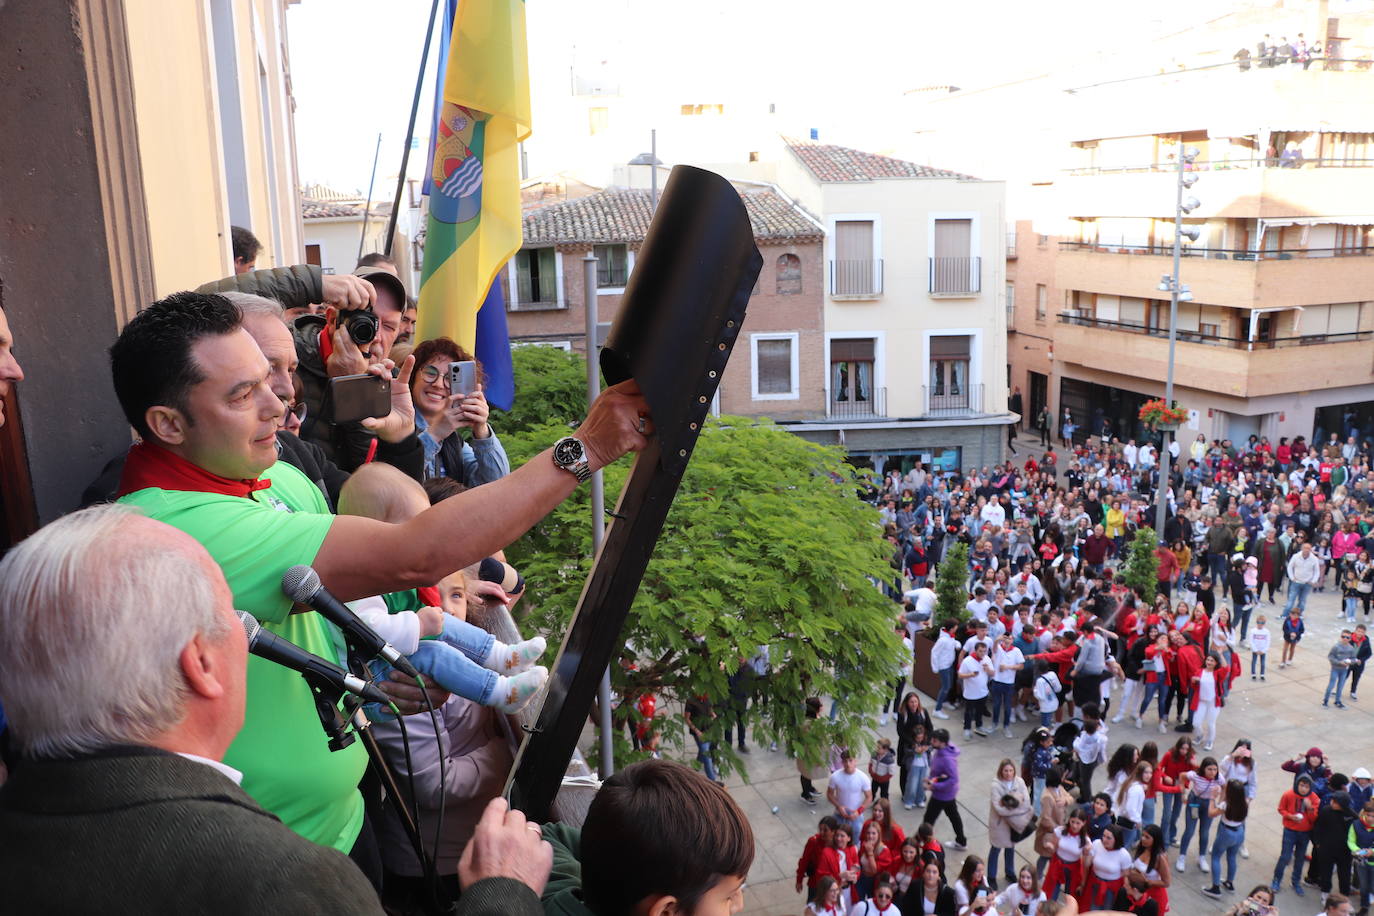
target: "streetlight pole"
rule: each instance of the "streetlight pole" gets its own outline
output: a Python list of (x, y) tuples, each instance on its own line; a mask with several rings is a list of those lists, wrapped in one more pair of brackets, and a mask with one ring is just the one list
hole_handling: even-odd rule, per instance
[[(1168, 330), (1168, 357), (1164, 401), (1166, 406), (1172, 408), (1174, 400), (1174, 375), (1177, 334), (1178, 305), (1181, 298), (1191, 300), (1191, 293), (1179, 281), (1183, 232), (1182, 218), (1185, 212), (1190, 212), (1201, 205), (1194, 197), (1184, 203), (1183, 190), (1197, 182), (1194, 174), (1185, 174), (1185, 167), (1195, 161), (1199, 152), (1195, 147), (1181, 147), (1177, 163), (1176, 202), (1171, 275), (1163, 279), (1159, 289), (1167, 288), (1170, 293), (1170, 306)], [(1163, 542), (1168, 509), (1167, 498), (1171, 484), (1172, 456), (1170, 452), (1170, 439), (1174, 431), (1166, 428), (1162, 433), (1159, 460), (1159, 480), (1156, 492), (1158, 503), (1156, 513), (1156, 538)], [(1196, 239), (1195, 229), (1189, 239)]]
[[(585, 343), (587, 366), (587, 394), (589, 407), (600, 394), (600, 379), (598, 359), (598, 292), (597, 259), (590, 249), (583, 258), (585, 314)], [(606, 779), (614, 772), (610, 669), (604, 671), (598, 690), (600, 749), (599, 778)], [(599, 553), (604, 538), (605, 526), (603, 473), (599, 470), (592, 473), (590, 496), (592, 531), (592, 550), (593, 562)]]

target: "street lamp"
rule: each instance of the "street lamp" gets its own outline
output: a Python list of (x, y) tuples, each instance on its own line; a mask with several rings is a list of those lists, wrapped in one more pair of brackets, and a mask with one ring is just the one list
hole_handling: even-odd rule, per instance
[[(1165, 405), (1173, 407), (1173, 395), (1178, 303), (1193, 300), (1190, 288), (1179, 282), (1182, 238), (1186, 236), (1193, 242), (1199, 238), (1200, 230), (1194, 226), (1184, 230), (1182, 223), (1183, 215), (1199, 208), (1202, 204), (1195, 197), (1183, 198), (1183, 191), (1197, 183), (1198, 174), (1184, 170), (1195, 161), (1201, 152), (1192, 146), (1182, 148), (1177, 165), (1175, 225), (1172, 254), (1172, 273), (1162, 276), (1157, 290), (1170, 293), (1170, 309), (1168, 331), (1169, 348), (1166, 380)], [(1156, 537), (1163, 540), (1167, 511), (1167, 499), (1171, 478), (1172, 457), (1169, 450), (1170, 429), (1162, 433), (1159, 461), (1159, 483), (1157, 488)]]

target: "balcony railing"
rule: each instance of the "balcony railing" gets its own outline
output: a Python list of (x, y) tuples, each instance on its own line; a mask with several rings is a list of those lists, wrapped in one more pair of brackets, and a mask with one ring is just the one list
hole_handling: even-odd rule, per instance
[[(1281, 156), (1213, 160), (1199, 160), (1185, 167), (1185, 171), (1219, 171), (1264, 168), (1308, 169), (1317, 168), (1359, 168), (1374, 167), (1374, 158), (1338, 157), (1284, 160)], [(1121, 166), (1097, 166), (1065, 169), (1066, 173), (1072, 176), (1161, 172), (1175, 173), (1178, 167), (1176, 162), (1165, 161)]]
[(934, 417), (967, 416), (983, 413), (983, 404), (984, 386), (980, 383), (962, 385), (958, 388), (946, 385), (938, 388), (930, 386), (922, 386), (923, 404), (923, 416)]
[[(1356, 248), (1318, 248), (1262, 250), (1211, 248), (1183, 245), (1180, 250), (1182, 257), (1198, 257), (1219, 260), (1253, 261), (1258, 260), (1281, 260), (1365, 256), (1374, 256), (1374, 247)], [(1061, 250), (1073, 250), (1112, 254), (1139, 254), (1161, 256), (1172, 256), (1172, 244), (1164, 245), (1121, 244), (1066, 241), (1060, 243)]]
[(981, 287), (981, 257), (931, 257), (929, 261), (929, 292), (933, 294), (955, 294), (979, 292)]
[[(1361, 331), (1317, 334), (1259, 339), (1238, 338), (1207, 334), (1197, 331), (1179, 329), (1176, 333), (1176, 340), (1183, 342), (1250, 351), (1322, 344), (1364, 341), (1374, 339), (1374, 331)], [(1060, 323), (1168, 339), (1168, 327), (1151, 327), (1136, 323), (1106, 320), (1070, 312), (1058, 314)]]
[(883, 260), (863, 259), (861, 260), (831, 260), (830, 265), (830, 295), (839, 297), (843, 296), (866, 297), (880, 295), (883, 290)]
[(1013, 228), (1006, 231), (1006, 259), (1017, 259), (1016, 236), (1016, 232)]
[(832, 418), (853, 419), (870, 419), (885, 418), (887, 415), (885, 386), (869, 389), (866, 397), (859, 397), (853, 392), (831, 392), (828, 415)]

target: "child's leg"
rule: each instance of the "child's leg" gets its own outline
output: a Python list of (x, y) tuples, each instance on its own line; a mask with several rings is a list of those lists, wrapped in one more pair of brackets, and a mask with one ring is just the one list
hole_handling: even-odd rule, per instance
[(482, 629), (446, 614), (441, 640), (460, 651), (473, 662), (497, 672), (512, 674), (525, 670), (542, 655), (546, 645), (544, 638), (540, 635), (510, 646), (495, 639), (493, 635)]
[(504, 677), (479, 665), (447, 643), (435, 640), (422, 640), (416, 652), (409, 657), (418, 670), (446, 690), (483, 705), (496, 706), (504, 712), (512, 712), (522, 707), (547, 679), (547, 670), (539, 666), (511, 677)]

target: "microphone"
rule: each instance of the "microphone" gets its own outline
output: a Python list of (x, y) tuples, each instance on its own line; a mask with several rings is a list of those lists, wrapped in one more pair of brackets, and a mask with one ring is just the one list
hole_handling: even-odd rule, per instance
[(281, 588), (284, 594), (296, 602), (311, 607), (336, 625), (362, 650), (381, 658), (411, 677), (418, 678), (420, 674), (404, 655), (387, 642), (374, 630), (328, 591), (323, 585), (316, 571), (310, 566), (302, 564), (291, 567), (282, 575)]
[(379, 689), (340, 667), (303, 649), (291, 642), (263, 629), (258, 621), (249, 613), (239, 610), (238, 615), (246, 634), (250, 653), (305, 675), (312, 675), (323, 679), (339, 690), (355, 694), (367, 700), (389, 707), (392, 701)]

